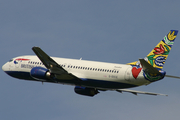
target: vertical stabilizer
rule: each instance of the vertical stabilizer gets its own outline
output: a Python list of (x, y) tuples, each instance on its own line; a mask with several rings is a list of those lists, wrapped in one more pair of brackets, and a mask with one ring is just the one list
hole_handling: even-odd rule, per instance
[[(178, 30), (170, 30), (170, 31), (156, 46), (144, 59), (151, 65), (155, 68), (159, 69), (160, 71), (163, 67), (163, 65), (164, 65), (167, 58), (172, 47), (176, 37), (178, 33)], [(137, 60), (136, 62), (128, 63), (130, 65), (139, 65), (139, 63)]]
[(178, 32), (177, 30), (170, 30), (170, 31), (164, 38), (164, 39), (159, 42), (153, 50), (149, 53), (145, 59), (147, 61), (148, 61), (149, 64), (158, 69), (162, 69), (168, 56), (171, 49), (175, 40), (176, 36)]

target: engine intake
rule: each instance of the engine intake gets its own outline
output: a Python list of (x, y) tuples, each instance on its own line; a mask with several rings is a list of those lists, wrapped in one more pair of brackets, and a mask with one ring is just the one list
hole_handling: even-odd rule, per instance
[(74, 90), (77, 94), (89, 96), (93, 97), (95, 95), (99, 93), (98, 90), (97, 90), (94, 88), (90, 88), (78, 86), (77, 85), (74, 89)]
[(48, 69), (40, 67), (35, 67), (31, 69), (30, 74), (34, 79), (39, 80), (48, 80), (52, 78), (52, 76)]

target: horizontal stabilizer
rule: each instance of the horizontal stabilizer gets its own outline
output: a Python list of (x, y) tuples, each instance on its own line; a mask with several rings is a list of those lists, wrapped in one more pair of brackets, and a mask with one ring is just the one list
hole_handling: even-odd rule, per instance
[(180, 79), (180, 77), (168, 75), (165, 75), (165, 77), (175, 78)]
[(153, 95), (155, 95), (156, 97), (156, 95), (169, 96), (165, 94), (154, 93), (150, 92), (139, 91), (127, 89), (117, 89), (116, 91), (121, 93), (124, 92), (129, 92), (136, 95), (139, 94)]
[(159, 70), (151, 65), (143, 59), (139, 59), (139, 60), (144, 72), (143, 74), (145, 78), (146, 79), (150, 81), (151, 82), (155, 82), (155, 81), (163, 79), (166, 73), (165, 71)]
[(147, 62), (143, 59), (139, 59), (140, 62), (145, 73), (155, 74), (159, 75), (157, 74), (161, 74), (157, 69), (152, 66)]

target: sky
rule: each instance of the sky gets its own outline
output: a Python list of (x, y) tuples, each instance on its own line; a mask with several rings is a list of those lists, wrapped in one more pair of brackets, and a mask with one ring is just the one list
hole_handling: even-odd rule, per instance
[[(78, 59), (81, 58), (85, 60), (99, 61), (124, 64), (138, 60), (140, 58), (144, 58), (171, 29), (180, 30), (180, 18), (179, 14), (180, 8), (180, 0), (153, 0), (149, 1), (139, 0), (133, 1), (121, 0), (90, 0), (29, 0), (0, 0), (0, 53), (1, 57), (0, 64), (1, 66), (14, 57), (25, 55), (35, 55), (31, 49), (34, 46), (40, 46), (49, 56)], [(179, 120), (180, 102), (180, 80), (171, 78), (165, 78), (162, 80), (151, 84), (147, 86), (142, 86), (132, 89), (136, 90), (167, 94), (169, 97), (161, 96), (140, 95), (136, 96), (130, 93), (120, 93), (113, 91), (102, 92), (94, 97), (90, 97), (79, 95), (74, 92), (74, 86), (63, 85), (59, 84), (43, 83), (16, 79), (9, 76), (0, 69), (0, 119), (3, 120), (54, 120), (80, 120), (78, 119), (89, 120), (96, 119), (107, 120), (111, 119), (116, 120), (122, 119), (131, 120), (150, 120), (154, 119), (173, 120)], [(169, 75), (180, 76), (179, 70), (180, 66), (179, 62), (180, 58), (179, 54), (180, 48), (180, 34), (176, 40), (163, 69)]]

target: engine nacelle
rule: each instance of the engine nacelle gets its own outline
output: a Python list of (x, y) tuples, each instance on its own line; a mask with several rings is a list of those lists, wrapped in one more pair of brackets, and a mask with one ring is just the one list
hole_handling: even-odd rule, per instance
[(52, 78), (52, 76), (48, 69), (40, 67), (35, 67), (31, 69), (30, 74), (34, 79), (41, 80), (41, 81), (44, 80), (48, 80)]
[(98, 90), (94, 89), (95, 88), (90, 88), (78, 86), (77, 85), (74, 89), (74, 91), (78, 94), (82, 95), (91, 96), (92, 97), (98, 93), (99, 93)]

